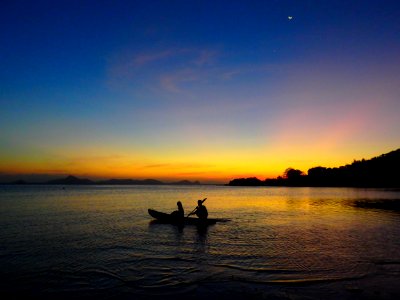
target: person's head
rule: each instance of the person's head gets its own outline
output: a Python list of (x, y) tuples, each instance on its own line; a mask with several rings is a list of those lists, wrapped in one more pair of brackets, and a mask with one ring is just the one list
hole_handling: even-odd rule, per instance
[(181, 208), (182, 206), (182, 204), (179, 200), (177, 203), (177, 206)]
[(198, 200), (198, 206), (201, 206), (202, 204), (202, 200)]

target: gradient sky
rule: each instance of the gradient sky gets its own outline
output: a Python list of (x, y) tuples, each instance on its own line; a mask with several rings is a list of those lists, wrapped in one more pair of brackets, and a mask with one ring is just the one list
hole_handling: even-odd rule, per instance
[(58, 175), (70, 174), (92, 178), (152, 178), (164, 180), (187, 179), (205, 182), (225, 182), (238, 177), (256, 176), (261, 179), (281, 175), (288, 166), (306, 171), (315, 166), (333, 167), (351, 163), (354, 159), (369, 158), (400, 148), (400, 1), (283, 1), (71, 1), (24, 1), (10, 0), (0, 2), (0, 176), (37, 174)]

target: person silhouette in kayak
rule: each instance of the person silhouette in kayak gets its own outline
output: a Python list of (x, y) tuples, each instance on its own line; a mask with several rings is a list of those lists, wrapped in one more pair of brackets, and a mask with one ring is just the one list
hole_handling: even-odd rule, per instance
[(207, 219), (208, 215), (208, 213), (207, 209), (205, 205), (203, 205), (203, 201), (202, 200), (198, 200), (198, 205), (195, 211), (189, 214), (189, 216), (195, 214), (196, 214), (199, 219)]
[(171, 216), (178, 219), (184, 219), (184, 210), (181, 202), (179, 201), (177, 202), (178, 210), (175, 211), (171, 213)]

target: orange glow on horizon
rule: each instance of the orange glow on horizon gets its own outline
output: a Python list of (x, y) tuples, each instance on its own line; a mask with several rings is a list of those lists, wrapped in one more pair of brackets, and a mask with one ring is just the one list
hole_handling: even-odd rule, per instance
[[(113, 178), (122, 179), (155, 179), (167, 182), (183, 180), (197, 180), (204, 183), (226, 183), (235, 178), (257, 177), (262, 180), (281, 176), (286, 168), (291, 167), (301, 170), (306, 173), (309, 168), (321, 165), (327, 167), (333, 167), (351, 163), (353, 159), (334, 160), (333, 156), (325, 159), (316, 151), (312, 151), (305, 147), (299, 152), (290, 151), (289, 147), (279, 147), (277, 151), (262, 152), (248, 156), (242, 155), (233, 155), (224, 159), (204, 156), (192, 163), (189, 158), (180, 160), (174, 159), (161, 163), (148, 159), (136, 160), (132, 158), (118, 158), (110, 156), (107, 160), (104, 156), (101, 160), (58, 160), (54, 161), (30, 160), (15, 162), (0, 162), (0, 167), (3, 174), (20, 175), (35, 174), (59, 176), (72, 175), (83, 178), (98, 179), (109, 179)], [(353, 157), (359, 159), (363, 157)]]

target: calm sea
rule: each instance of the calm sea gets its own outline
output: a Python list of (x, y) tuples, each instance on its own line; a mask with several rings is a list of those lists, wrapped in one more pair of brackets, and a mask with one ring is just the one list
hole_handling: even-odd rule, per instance
[[(0, 287), (2, 299), (18, 296), (26, 298), (117, 299), (270, 299), (396, 299), (400, 294), (400, 213), (387, 210), (361, 208), (354, 206), (354, 201), (368, 201), (400, 199), (400, 190), (333, 188), (288, 188), (266, 187), (255, 188), (212, 186), (69, 186), (64, 189), (60, 186), (0, 186)], [(205, 198), (210, 217), (229, 218), (231, 222), (215, 224), (202, 231), (193, 225), (180, 228), (172, 225), (152, 224), (146, 209), (151, 208), (166, 212), (176, 210), (176, 201), (181, 200), (187, 213), (196, 207), (196, 200)]]

